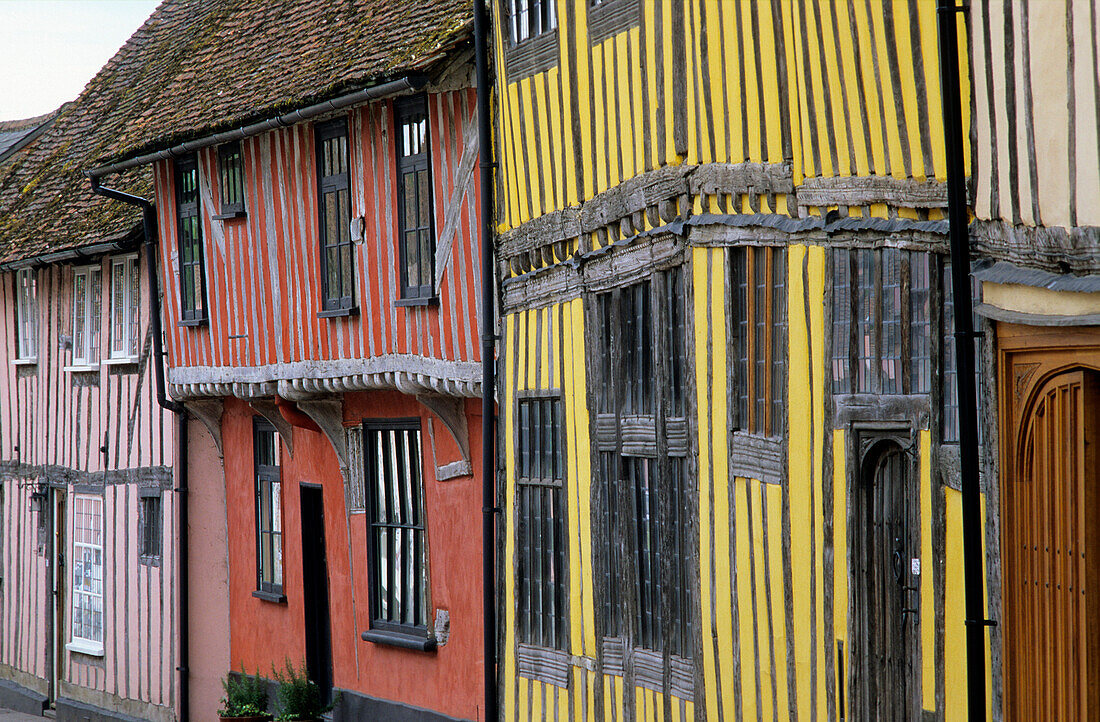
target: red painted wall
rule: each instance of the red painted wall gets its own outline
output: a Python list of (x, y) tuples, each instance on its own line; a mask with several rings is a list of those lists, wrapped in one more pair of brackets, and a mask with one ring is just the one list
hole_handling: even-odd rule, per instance
[[(455, 459), (458, 451), (442, 423), (413, 398), (396, 392), (372, 392), (345, 395), (345, 426), (356, 426), (365, 418), (421, 418), (424, 477), (432, 620), (437, 608), (450, 612), (451, 633), (448, 643), (433, 652), (417, 652), (361, 640), (360, 634), (369, 628), (368, 550), (365, 512), (347, 513), (338, 458), (323, 433), (294, 428), (294, 454), (283, 453), (284, 587), (287, 603), (277, 604), (255, 598), (256, 566), (251, 407), (241, 401), (227, 398), (223, 417), (230, 563), (231, 665), (269, 676), (272, 664), (281, 665), (286, 656), (299, 663), (304, 657), (299, 482), (322, 484), (324, 495), (334, 680), (336, 687), (470, 719), (480, 718), (482, 651), (480, 497), (480, 460), (473, 459), (473, 475), (440, 482), (434, 478), (432, 436), (439, 464)], [(471, 449), (480, 449), (480, 402), (465, 401)]]

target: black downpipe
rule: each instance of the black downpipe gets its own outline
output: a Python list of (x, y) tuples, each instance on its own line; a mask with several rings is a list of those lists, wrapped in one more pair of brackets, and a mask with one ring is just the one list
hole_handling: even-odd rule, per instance
[(177, 423), (177, 454), (179, 469), (179, 484), (174, 490), (178, 493), (179, 563), (179, 643), (180, 655), (178, 668), (180, 693), (179, 722), (189, 722), (189, 669), (188, 558), (188, 514), (187, 491), (188, 467), (188, 437), (187, 414), (184, 405), (167, 397), (164, 377), (162, 333), (159, 303), (159, 284), (156, 269), (156, 251), (157, 223), (153, 204), (146, 199), (100, 185), (100, 176), (89, 175), (92, 193), (142, 208), (143, 230), (149, 292), (149, 309), (153, 346), (151, 362), (154, 368), (157, 399), (160, 406), (176, 415)]
[(496, 722), (499, 718), (497, 691), (496, 638), (497, 634), (495, 564), (496, 488), (495, 438), (496, 434), (495, 407), (495, 321), (493, 207), (493, 173), (491, 129), (490, 78), (488, 63), (488, 18), (484, 0), (474, 0), (474, 30), (479, 138), (481, 238), (482, 322), (482, 428), (483, 538), (484, 690), (485, 720)]
[(964, 558), (966, 651), (967, 656), (968, 720), (975, 722), (986, 719), (985, 656), (986, 627), (992, 624), (986, 617), (984, 606), (984, 562), (978, 448), (978, 429), (973, 317), (970, 278), (970, 257), (964, 159), (961, 97), (956, 14), (966, 10), (966, 6), (957, 6), (954, 0), (938, 0), (942, 106), (946, 143), (949, 231), (954, 312), (954, 337), (956, 350)]

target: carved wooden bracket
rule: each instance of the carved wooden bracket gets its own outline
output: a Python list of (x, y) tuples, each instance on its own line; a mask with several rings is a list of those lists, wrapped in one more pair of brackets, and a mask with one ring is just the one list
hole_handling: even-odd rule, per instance
[[(436, 464), (435, 475), (437, 480), (442, 481), (472, 474), (472, 466), (470, 461), (469, 434), (463, 406), (463, 400), (439, 395), (417, 395), (417, 399), (443, 422), (458, 447), (462, 457), (460, 460), (440, 466)], [(433, 450), (433, 464), (435, 459), (434, 435), (431, 424), (428, 429), (431, 435)]]
[(329, 440), (338, 457), (343, 470), (348, 469), (348, 456), (345, 431), (343, 425), (343, 416), (342, 403), (340, 399), (324, 398), (326, 399), (296, 400), (299, 409), (310, 417), (320, 428)]
[(219, 456), (223, 456), (221, 421), (224, 407), (221, 399), (198, 399), (185, 402), (185, 408), (203, 423), (211, 435), (218, 451)]
[(249, 402), (251, 408), (261, 415), (274, 426), (288, 451), (293, 457), (293, 428), (284, 417), (280, 411), (276, 402), (270, 399), (254, 399)]

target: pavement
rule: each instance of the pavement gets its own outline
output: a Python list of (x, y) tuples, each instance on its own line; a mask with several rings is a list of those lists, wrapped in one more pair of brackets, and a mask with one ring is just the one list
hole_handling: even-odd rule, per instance
[(0, 708), (0, 722), (43, 722), (44, 718), (41, 716), (35, 716), (2, 708)]

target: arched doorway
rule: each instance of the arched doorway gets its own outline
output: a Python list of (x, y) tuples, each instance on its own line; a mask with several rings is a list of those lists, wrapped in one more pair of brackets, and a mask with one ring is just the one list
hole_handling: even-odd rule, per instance
[(1095, 720), (1100, 704), (1100, 510), (1100, 372), (1079, 368), (1059, 372), (1035, 383), (1012, 429), (1014, 449), (1001, 494), (1001, 525), (1005, 714), (1005, 720), (1058, 721)]
[(915, 711), (913, 685), (918, 616), (916, 606), (918, 596), (916, 579), (911, 570), (912, 559), (917, 558), (915, 493), (911, 486), (911, 460), (897, 438), (887, 437), (871, 441), (863, 455), (850, 523), (852, 527), (854, 573), (852, 671), (851, 689), (853, 718), (857, 720), (903, 722), (912, 718)]

